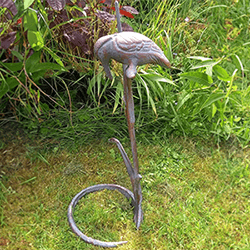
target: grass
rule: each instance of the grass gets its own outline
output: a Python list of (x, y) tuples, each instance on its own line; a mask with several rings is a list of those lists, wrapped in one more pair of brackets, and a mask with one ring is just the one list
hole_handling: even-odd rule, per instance
[[(133, 213), (129, 203), (119, 192), (104, 191), (92, 194), (81, 200), (75, 210), (75, 219), (79, 227), (85, 233), (100, 240), (112, 241), (127, 240), (127, 244), (119, 247), (119, 249), (250, 249), (250, 244), (249, 240), (250, 226), (248, 222), (250, 214), (249, 198), (250, 192), (249, 149), (239, 149), (233, 145), (219, 149), (212, 144), (181, 138), (158, 141), (158, 145), (149, 145), (139, 144), (138, 149), (140, 165), (140, 171), (143, 177), (142, 182), (144, 220), (138, 232), (133, 222)], [(115, 183), (130, 188), (129, 178), (118, 150), (115, 146), (104, 141), (80, 146), (77, 152), (65, 149), (46, 150), (29, 143), (23, 144), (21, 140), (14, 143), (5, 144), (1, 151), (1, 160), (4, 173), (1, 180), (1, 226), (0, 249), (99, 249), (80, 240), (72, 232), (68, 225), (66, 213), (70, 200), (82, 189), (91, 185), (103, 183)], [(127, 143), (124, 148), (129, 152)]]

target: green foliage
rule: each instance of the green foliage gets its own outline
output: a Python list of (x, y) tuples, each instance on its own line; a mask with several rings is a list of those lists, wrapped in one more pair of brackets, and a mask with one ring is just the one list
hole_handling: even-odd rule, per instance
[[(115, 17), (106, 11), (100, 12), (99, 9), (103, 7), (99, 2), (91, 2), (91, 9), (89, 4), (85, 10), (82, 3), (76, 2), (65, 7), (60, 5), (63, 1), (48, 1), (52, 7), (48, 6), (47, 2), (33, 1), (19, 1), (15, 4), (11, 0), (7, 0), (0, 4), (1, 10), (0, 16), (1, 46), (1, 71), (0, 69), (1, 78), (0, 99), (6, 98), (14, 109), (20, 110), (20, 106), (26, 108), (21, 111), (22, 116), (32, 115), (38, 118), (42, 111), (39, 106), (41, 101), (36, 95), (47, 97), (57, 104), (57, 100), (47, 94), (48, 89), (40, 83), (42, 79), (51, 78), (71, 69), (76, 69), (82, 72), (88, 72), (89, 75), (94, 74), (95, 70), (91, 70), (93, 63), (93, 45), (97, 38), (110, 32), (115, 23), (110, 21)], [(13, 17), (8, 13), (12, 11)], [(68, 91), (67, 86), (64, 91)], [(17, 102), (13, 104), (13, 99)], [(107, 18), (103, 17), (107, 14)]]
[[(178, 92), (166, 92), (169, 94), (163, 97), (157, 104), (157, 110), (159, 118), (163, 118), (158, 122), (163, 126), (164, 121), (169, 125), (164, 128), (169, 132), (182, 131), (184, 134), (193, 136), (199, 134), (208, 135), (213, 133), (218, 142), (222, 139), (237, 138), (245, 145), (249, 143), (249, 128), (250, 124), (248, 112), (249, 106), (249, 87), (243, 90), (239, 84), (239, 77), (236, 69), (230, 77), (228, 73), (223, 67), (209, 59), (195, 65), (190, 68), (194, 70), (179, 74), (180, 79), (176, 79)], [(194, 64), (191, 60), (190, 65)]]

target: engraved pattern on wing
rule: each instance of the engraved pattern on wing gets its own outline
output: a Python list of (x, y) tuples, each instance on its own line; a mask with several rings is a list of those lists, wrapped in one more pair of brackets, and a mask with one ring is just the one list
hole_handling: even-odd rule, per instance
[(152, 43), (152, 41), (148, 38), (143, 35), (137, 33), (131, 32), (122, 32), (124, 33), (119, 33), (119, 35), (115, 37), (115, 41), (116, 45), (121, 51), (132, 52), (143, 52), (145, 51), (146, 52), (150, 50)]
[[(137, 41), (132, 43), (128, 43), (124, 42), (124, 43), (121, 42), (117, 44), (118, 48), (122, 51), (133, 52), (139, 51), (143, 52), (144, 51), (149, 51), (150, 47), (150, 44), (147, 45), (148, 41)], [(149, 49), (146, 50), (144, 49), (147, 48)], [(146, 44), (146, 47), (145, 46)]]
[(154, 43), (152, 41), (151, 46), (152, 51), (157, 52), (161, 54), (163, 53), (161, 49)]
[(142, 40), (138, 40), (139, 37), (130, 37), (118, 36), (120, 37), (116, 37), (115, 41), (116, 45), (121, 51), (132, 52), (150, 52), (148, 51), (156, 52), (160, 54), (162, 53), (161, 49), (152, 41), (149, 39), (143, 36), (141, 36)]

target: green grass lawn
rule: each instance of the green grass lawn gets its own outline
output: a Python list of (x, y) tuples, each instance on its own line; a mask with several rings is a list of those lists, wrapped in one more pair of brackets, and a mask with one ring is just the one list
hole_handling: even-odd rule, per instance
[[(250, 233), (250, 198), (250, 173), (249, 169), (250, 149), (239, 149), (235, 145), (224, 146), (219, 149), (211, 143), (180, 138), (166, 141), (158, 141), (158, 145), (147, 145), (139, 144), (138, 150), (142, 183), (144, 220), (138, 232), (133, 222), (133, 212), (129, 202), (122, 195), (115, 191), (102, 191), (88, 195), (80, 201), (75, 210), (75, 220), (80, 229), (87, 235), (103, 241), (113, 241), (128, 240), (127, 244), (120, 246), (120, 249), (250, 249), (249, 237)], [(115, 145), (104, 142), (96, 142), (80, 147), (78, 151), (60, 150), (56, 145), (47, 150), (42, 150), (30, 143), (25, 144), (20, 140), (2, 146), (1, 152), (2, 176), (0, 184), (1, 220), (0, 249), (100, 249), (84, 242), (74, 235), (67, 222), (67, 208), (72, 198), (83, 189), (92, 185), (104, 183), (111, 183), (118, 184), (131, 189), (130, 181), (121, 157)], [(129, 152), (128, 143), (124, 148)]]

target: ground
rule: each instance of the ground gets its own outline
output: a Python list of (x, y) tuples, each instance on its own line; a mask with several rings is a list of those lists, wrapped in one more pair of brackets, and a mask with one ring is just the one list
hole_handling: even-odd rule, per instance
[[(127, 240), (128, 244), (118, 247), (122, 249), (250, 249), (248, 237), (250, 233), (249, 219), (250, 215), (250, 179), (249, 166), (250, 152), (248, 148), (243, 149), (234, 144), (219, 147), (212, 142), (185, 138), (168, 138), (167, 140), (148, 145), (138, 142), (138, 150), (142, 182), (144, 220), (138, 232), (133, 222), (133, 212), (129, 202), (117, 192), (106, 191), (90, 194), (77, 205), (74, 215), (79, 228), (89, 236), (102, 240), (109, 241)], [(36, 138), (20, 128), (17, 124), (11, 125), (6, 124), (1, 130), (1, 147), (0, 151), (1, 159), (0, 200), (1, 204), (0, 217), (1, 228), (0, 249), (99, 249), (80, 240), (72, 232), (67, 221), (67, 208), (72, 198), (83, 189), (91, 185), (105, 183), (112, 183), (121, 185), (131, 189), (131, 185), (122, 159), (116, 146), (105, 141), (95, 141), (72, 150), (60, 146), (60, 142)], [(124, 144), (125, 149), (130, 156), (129, 144)]]

